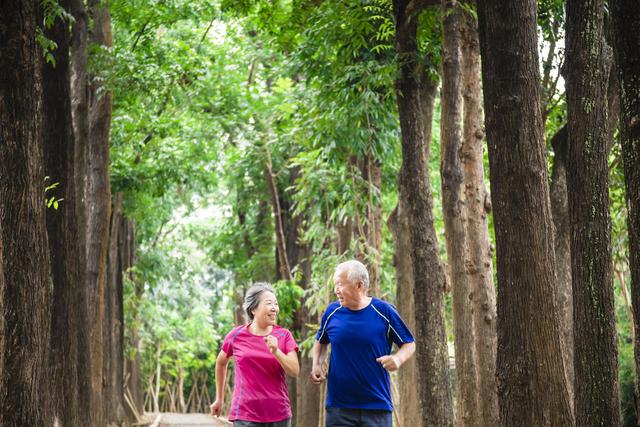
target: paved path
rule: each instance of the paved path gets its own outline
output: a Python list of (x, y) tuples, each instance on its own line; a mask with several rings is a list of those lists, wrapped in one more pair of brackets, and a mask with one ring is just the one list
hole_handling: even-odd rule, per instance
[(161, 413), (158, 421), (158, 414), (146, 414), (149, 418), (158, 424), (150, 424), (155, 427), (227, 427), (233, 425), (225, 419), (203, 414), (189, 414), (167, 413)]

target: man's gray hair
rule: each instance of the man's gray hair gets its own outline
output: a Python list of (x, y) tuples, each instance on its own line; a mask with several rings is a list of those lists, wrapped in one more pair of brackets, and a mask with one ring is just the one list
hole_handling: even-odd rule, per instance
[(342, 271), (346, 271), (348, 280), (355, 283), (359, 281), (362, 281), (366, 289), (369, 287), (369, 275), (366, 266), (358, 260), (350, 260), (337, 265), (335, 272), (337, 273)]
[(256, 282), (247, 290), (244, 298), (243, 307), (246, 316), (249, 321), (253, 321), (254, 317), (253, 311), (257, 308), (261, 300), (261, 295), (265, 292), (270, 292), (276, 294), (273, 288), (270, 283), (264, 282)]

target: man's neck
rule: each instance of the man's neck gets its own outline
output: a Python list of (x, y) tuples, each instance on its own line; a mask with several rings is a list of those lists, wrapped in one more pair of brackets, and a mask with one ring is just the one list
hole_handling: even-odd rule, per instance
[(356, 302), (351, 306), (346, 306), (351, 310), (360, 310), (366, 307), (371, 303), (372, 297), (371, 297), (364, 295)]

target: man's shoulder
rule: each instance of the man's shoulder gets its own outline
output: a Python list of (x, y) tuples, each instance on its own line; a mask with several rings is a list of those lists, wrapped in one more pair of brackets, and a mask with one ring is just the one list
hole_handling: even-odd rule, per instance
[(381, 299), (374, 297), (372, 297), (371, 305), (375, 307), (375, 308), (379, 310), (381, 309), (387, 311), (392, 310), (392, 311), (397, 313), (398, 311), (396, 307), (391, 303)]
[(330, 314), (340, 308), (341, 306), (339, 301), (333, 301), (335, 302), (330, 303), (325, 310), (326, 314)]

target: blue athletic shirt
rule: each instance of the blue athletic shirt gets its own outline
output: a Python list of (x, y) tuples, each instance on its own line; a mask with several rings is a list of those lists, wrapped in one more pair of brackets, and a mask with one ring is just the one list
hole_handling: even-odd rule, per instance
[(413, 342), (414, 338), (394, 307), (388, 303), (373, 297), (371, 303), (363, 309), (354, 311), (342, 306), (337, 302), (330, 304), (322, 316), (321, 324), (316, 339), (323, 344), (331, 344), (330, 362), (328, 377), (326, 407), (384, 410), (392, 411), (393, 407), (391, 399), (389, 374), (376, 359), (384, 355), (391, 355), (392, 342), (399, 346), (405, 343)]

